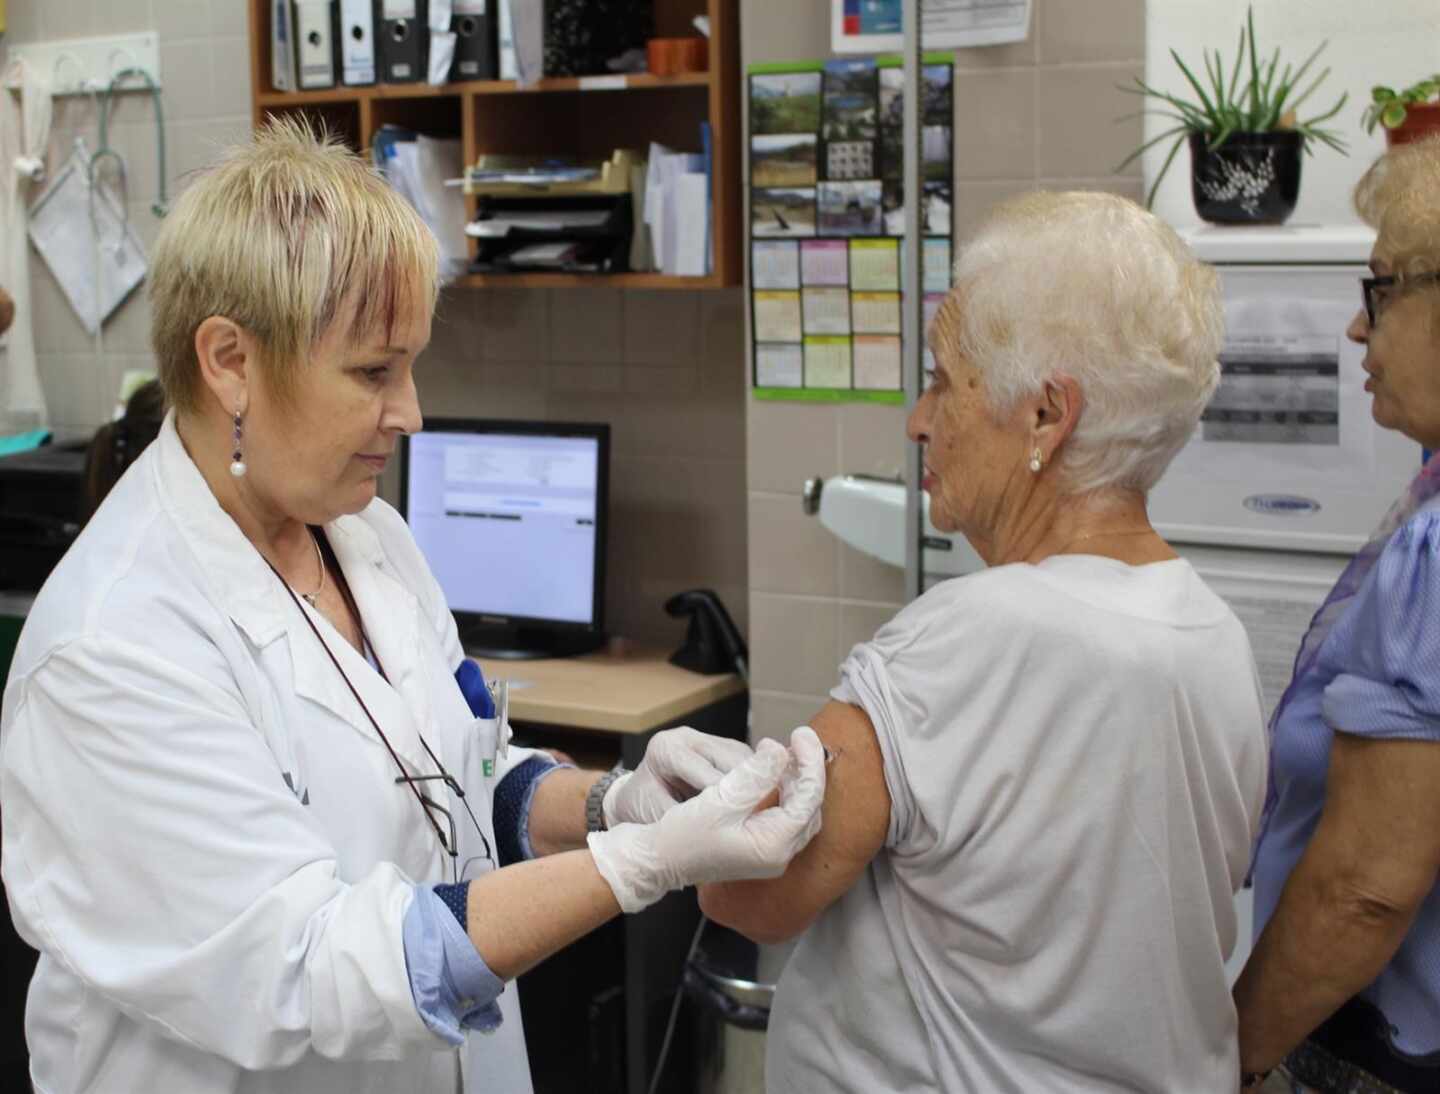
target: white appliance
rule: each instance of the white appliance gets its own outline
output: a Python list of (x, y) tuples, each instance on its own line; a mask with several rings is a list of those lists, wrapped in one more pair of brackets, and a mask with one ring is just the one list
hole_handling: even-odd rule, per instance
[[(805, 484), (804, 505), (806, 513), (817, 514), (822, 524), (850, 546), (887, 564), (903, 569), (906, 563), (905, 486), (902, 482), (862, 475), (837, 475), (826, 480), (812, 479)], [(929, 495), (921, 494), (921, 510), (924, 527), (922, 546), (922, 566), (927, 589), (932, 582), (979, 570), (985, 565), (962, 534), (937, 531), (929, 520)]]
[(1183, 232), (1199, 257), (1219, 270), (1227, 317), (1221, 384), (1194, 436), (1175, 460), (1149, 499), (1152, 520), (1171, 541), (1317, 552), (1352, 552), (1364, 542), (1404, 483), (1418, 470), (1422, 454), (1416, 443), (1373, 424), (1362, 368), (1363, 348), (1345, 338), (1345, 330), (1361, 306), (1359, 279), (1365, 274), (1374, 233), (1363, 227), (1198, 228)]

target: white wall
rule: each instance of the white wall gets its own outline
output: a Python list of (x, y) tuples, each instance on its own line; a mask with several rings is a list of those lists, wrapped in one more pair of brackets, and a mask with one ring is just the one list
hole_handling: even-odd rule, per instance
[[(1351, 152), (1347, 158), (1320, 144), (1303, 162), (1300, 202), (1290, 224), (1357, 223), (1348, 198), (1354, 183), (1385, 145), (1380, 131), (1368, 136), (1359, 122), (1373, 85), (1405, 86), (1440, 70), (1440, 4), (1435, 0), (1381, 0), (1363, 5), (1350, 0), (1259, 0), (1254, 4), (1256, 36), (1261, 52), (1282, 48), (1282, 69), (1286, 60), (1298, 65), (1323, 39), (1330, 43), (1312, 70), (1330, 65), (1331, 75), (1302, 108), (1328, 109), (1344, 90), (1351, 98), (1331, 123), (1346, 138)], [(1198, 76), (1203, 72), (1201, 48), (1218, 49), (1232, 63), (1247, 0), (1146, 0), (1146, 69), (1148, 82), (1167, 91), (1188, 90), (1188, 84), (1168, 53), (1173, 47)], [(1188, 151), (1181, 150), (1155, 199), (1154, 210), (1176, 226), (1199, 224), (1190, 197)], [(1161, 167), (1168, 141), (1146, 154), (1144, 165), (1147, 188)], [(1147, 139), (1173, 124), (1166, 118), (1146, 117)]]

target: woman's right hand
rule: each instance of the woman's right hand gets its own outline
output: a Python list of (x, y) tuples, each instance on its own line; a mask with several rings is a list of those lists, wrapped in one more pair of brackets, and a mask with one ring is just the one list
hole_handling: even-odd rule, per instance
[[(807, 727), (794, 731), (789, 749), (772, 740), (762, 741), (754, 755), (701, 794), (670, 809), (658, 822), (648, 825), (625, 824), (587, 837), (597, 867), (624, 912), (633, 913), (651, 905), (668, 891), (691, 885), (779, 876), (819, 830), (825, 787), (824, 751), (817, 736)], [(764, 800), (779, 789), (779, 805), (759, 810)]]

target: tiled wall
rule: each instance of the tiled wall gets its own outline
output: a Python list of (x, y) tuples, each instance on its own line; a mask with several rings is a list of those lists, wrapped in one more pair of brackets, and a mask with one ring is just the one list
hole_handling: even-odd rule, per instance
[[(598, 289), (554, 291), (453, 291), (442, 297), (431, 349), (418, 366), (422, 408), (427, 414), (608, 421), (612, 426), (612, 488), (608, 613), (612, 632), (672, 644), (683, 634), (683, 625), (664, 616), (661, 605), (672, 592), (701, 585), (716, 588), (743, 629), (747, 623), (743, 298), (739, 292), (622, 292)], [(251, 128), (247, 8), (243, 0), (11, 0), (5, 43), (151, 30), (160, 32), (170, 187), (213, 158), (218, 148), (245, 138)], [(110, 414), (122, 370), (151, 367), (148, 340), (149, 309), (141, 288), (105, 327), (103, 357), (75, 319), (44, 263), (32, 257), (37, 350), (52, 423), (63, 430), (89, 431)], [(158, 183), (153, 109), (144, 96), (127, 94), (118, 98), (110, 140), (128, 162), (130, 218), (143, 241), (152, 242), (159, 224), (149, 211)], [(60, 164), (78, 134), (96, 148), (96, 112), (89, 98), (73, 97), (56, 101), (51, 164)], [(385, 492), (394, 498), (393, 474)]]
[[(836, 678), (836, 665), (853, 644), (868, 637), (898, 609), (903, 599), (902, 575), (841, 544), (812, 517), (802, 515), (800, 497), (805, 478), (847, 472), (899, 476), (904, 452), (904, 411), (897, 407), (837, 406), (749, 401), (747, 413), (750, 550), (750, 629), (754, 735), (784, 734), (813, 715)], [(956, 51), (955, 110), (955, 226), (962, 235), (997, 200), (1033, 188), (1107, 188), (1135, 198), (1142, 197), (1138, 164), (1120, 176), (1113, 169), (1140, 141), (1140, 121), (1115, 122), (1138, 103), (1115, 89), (1142, 71), (1145, 43), (1145, 0), (1035, 0), (1033, 33), (1024, 44)], [(745, 0), (742, 11), (743, 63), (823, 57), (829, 50), (830, 0)]]

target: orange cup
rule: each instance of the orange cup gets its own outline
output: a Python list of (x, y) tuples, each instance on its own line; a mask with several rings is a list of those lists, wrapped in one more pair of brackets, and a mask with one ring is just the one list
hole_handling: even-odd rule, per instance
[(706, 39), (699, 37), (655, 38), (647, 41), (647, 66), (652, 75), (664, 77), (682, 73), (705, 71), (707, 67), (708, 50)]

